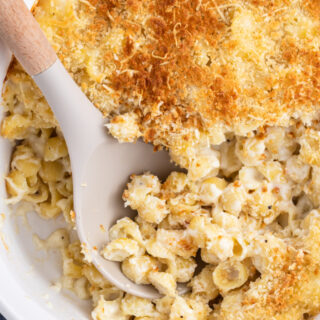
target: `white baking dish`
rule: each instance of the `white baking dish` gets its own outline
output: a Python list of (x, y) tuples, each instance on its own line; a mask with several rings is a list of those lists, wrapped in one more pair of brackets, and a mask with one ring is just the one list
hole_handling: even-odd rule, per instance
[[(90, 301), (81, 301), (72, 293), (64, 291), (59, 292), (52, 285), (61, 277), (61, 263), (59, 254), (41, 252), (36, 249), (32, 240), (33, 233), (37, 233), (42, 237), (46, 237), (55, 229), (64, 225), (62, 216), (54, 221), (45, 221), (33, 213), (28, 214), (26, 222), (24, 217), (10, 212), (4, 201), (6, 197), (4, 182), (3, 178), (8, 168), (11, 149), (10, 143), (0, 138), (0, 212), (6, 215), (5, 222), (0, 234), (0, 312), (9, 320), (36, 320), (40, 319), (51, 320), (75, 320), (90, 319)], [(11, 59), (11, 53), (0, 43), (0, 90)], [(33, 0), (26, 0), (29, 7), (33, 4)], [(8, 247), (7, 251), (2, 239), (2, 235)], [(0, 117), (2, 117), (2, 109)]]

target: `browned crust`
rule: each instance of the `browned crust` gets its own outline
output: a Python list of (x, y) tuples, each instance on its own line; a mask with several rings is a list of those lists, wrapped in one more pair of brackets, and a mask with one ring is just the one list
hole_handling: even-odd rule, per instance
[[(117, 67), (110, 79), (111, 86), (120, 97), (120, 104), (132, 109), (129, 98), (140, 96), (141, 100), (140, 110), (143, 134), (146, 141), (166, 144), (170, 134), (180, 133), (186, 128), (195, 127), (205, 132), (211, 125), (221, 123), (230, 129), (242, 125), (249, 125), (253, 118), (257, 126), (280, 124), (284, 114), (292, 114), (296, 111), (309, 112), (318, 107), (320, 82), (319, 73), (319, 53), (301, 45), (302, 43), (285, 38), (278, 46), (277, 63), (287, 67), (288, 72), (273, 74), (270, 68), (263, 77), (263, 87), (254, 84), (244, 88), (235, 74), (235, 67), (227, 63), (223, 64), (220, 60), (212, 60), (205, 66), (196, 63), (194, 57), (197, 41), (206, 41), (212, 53), (212, 59), (217, 58), (219, 47), (228, 52), (238, 49), (237, 41), (230, 39), (230, 24), (236, 8), (231, 1), (196, 0), (192, 1), (172, 0), (148, 1), (131, 0), (125, 4), (115, 1), (107, 1), (91, 0), (91, 4), (97, 8), (93, 24), (90, 27), (92, 32), (101, 33), (101, 24), (105, 24), (112, 28), (119, 27), (126, 31), (123, 55), (116, 61), (107, 53), (104, 59), (111, 60)], [(268, 15), (273, 17), (281, 25), (281, 10), (291, 3), (285, 0), (270, 1), (253, 0), (248, 2), (250, 9), (258, 15), (260, 8)], [(147, 32), (150, 37), (141, 45), (139, 50), (134, 50), (134, 35)], [(126, 10), (147, 16), (144, 26), (123, 14)], [(312, 10), (319, 10), (319, 5), (314, 1), (304, 2), (303, 9), (308, 16)], [(127, 69), (134, 70), (133, 75), (128, 72), (120, 72)], [(297, 68), (302, 66), (302, 73), (297, 72)], [(312, 13), (313, 20), (320, 20)], [(241, 1), (234, 2), (246, 7)], [(255, 102), (250, 105), (249, 100)]]

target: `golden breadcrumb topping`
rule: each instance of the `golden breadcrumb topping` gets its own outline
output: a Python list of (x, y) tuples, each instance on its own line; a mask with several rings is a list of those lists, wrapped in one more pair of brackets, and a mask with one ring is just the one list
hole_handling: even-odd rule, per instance
[[(318, 15), (319, 7), (316, 1), (286, 1), (194, 0), (190, 1), (176, 0), (142, 1), (138, 0), (118, 1), (113, 0), (57, 1), (40, 1), (34, 12), (42, 27), (53, 44), (61, 60), (88, 96), (105, 115), (111, 115), (111, 124), (116, 121), (117, 129), (110, 132), (123, 132), (122, 137), (116, 136), (120, 141), (131, 141), (142, 136), (145, 141), (169, 148), (178, 163), (187, 168), (191, 167), (187, 159), (194, 148), (209, 143), (218, 144), (225, 140), (225, 133), (232, 131), (243, 136), (252, 130), (265, 125), (277, 125), (288, 126), (292, 119), (300, 119), (304, 122), (310, 122), (317, 114), (319, 97), (320, 28)], [(135, 136), (119, 128), (117, 115), (128, 112), (135, 117), (136, 125), (140, 127)]]
[[(91, 0), (77, 3), (56, 1), (51, 13), (42, 1), (35, 10), (36, 15), (45, 28), (56, 32), (51, 36), (60, 57), (69, 68), (80, 73), (77, 78), (96, 101), (97, 106), (106, 112), (117, 109), (120, 103), (123, 108), (137, 111), (146, 130), (145, 136), (149, 141), (155, 139), (146, 127), (171, 125), (173, 120), (178, 128), (167, 128), (169, 132), (191, 126), (199, 126), (206, 130), (210, 124), (222, 122), (232, 130), (241, 124), (247, 127), (251, 122), (253, 126), (268, 124), (278, 124), (299, 113), (311, 111), (317, 106), (318, 97), (319, 31), (319, 19), (312, 14), (316, 5), (313, 1), (215, 1), (211, 0), (193, 1), (168, 0), (152, 1), (105, 1)], [(105, 91), (115, 103), (99, 105), (97, 94), (91, 86), (100, 91)], [(58, 20), (54, 11), (59, 11), (59, 5), (63, 14)]]

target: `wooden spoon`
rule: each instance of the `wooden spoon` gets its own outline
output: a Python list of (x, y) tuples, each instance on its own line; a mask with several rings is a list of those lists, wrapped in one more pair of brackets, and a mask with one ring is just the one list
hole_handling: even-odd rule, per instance
[(73, 175), (74, 199), (77, 232), (81, 241), (85, 245), (94, 264), (101, 273), (111, 282), (119, 288), (134, 295), (149, 298), (156, 298), (160, 296), (151, 285), (137, 285), (124, 276), (118, 263), (105, 260), (99, 252), (108, 240), (108, 233), (102, 231), (101, 225), (107, 230), (119, 219), (125, 216), (132, 215), (132, 211), (124, 208), (121, 198), (121, 194), (130, 174), (149, 171), (163, 177), (173, 169), (166, 152), (153, 152), (153, 147), (139, 141), (135, 144), (120, 144), (106, 134), (102, 114), (96, 109), (72, 79), (61, 63), (36, 21), (22, 0), (0, 0), (0, 36), (5, 42), (41, 90), (55, 114), (64, 135), (69, 151)]

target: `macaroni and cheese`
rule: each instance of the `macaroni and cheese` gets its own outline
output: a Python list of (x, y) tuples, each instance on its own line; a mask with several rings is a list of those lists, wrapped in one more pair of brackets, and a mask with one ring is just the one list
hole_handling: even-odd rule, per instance
[[(163, 182), (151, 173), (131, 176), (123, 195), (125, 205), (136, 211), (136, 218), (121, 218), (109, 231), (109, 243), (99, 250), (106, 259), (120, 262), (124, 274), (136, 284), (151, 284), (164, 296), (152, 301), (127, 294), (108, 283), (86, 257), (86, 249), (77, 241), (71, 241), (68, 230), (58, 229), (46, 240), (34, 237), (38, 248), (59, 249), (63, 259), (61, 283), (63, 287), (73, 291), (82, 299), (91, 299), (93, 305), (92, 318), (96, 320), (178, 320), (296, 320), (305, 319), (320, 313), (320, 137), (319, 114), (320, 84), (320, 3), (315, 0), (41, 0), (34, 9), (34, 14), (64, 65), (85, 93), (108, 120), (107, 129), (120, 142), (134, 142), (139, 138), (154, 144), (156, 150), (165, 148), (184, 172), (172, 172)], [(41, 92), (15, 59), (8, 72), (3, 93), (3, 103), (6, 114), (1, 126), (1, 135), (15, 143), (6, 182), (10, 204), (21, 202), (31, 203), (42, 218), (51, 219), (62, 213), (70, 226), (74, 226), (72, 175), (68, 153), (60, 128)], [(178, 283), (185, 283), (190, 290), (183, 294), (178, 293)]]

